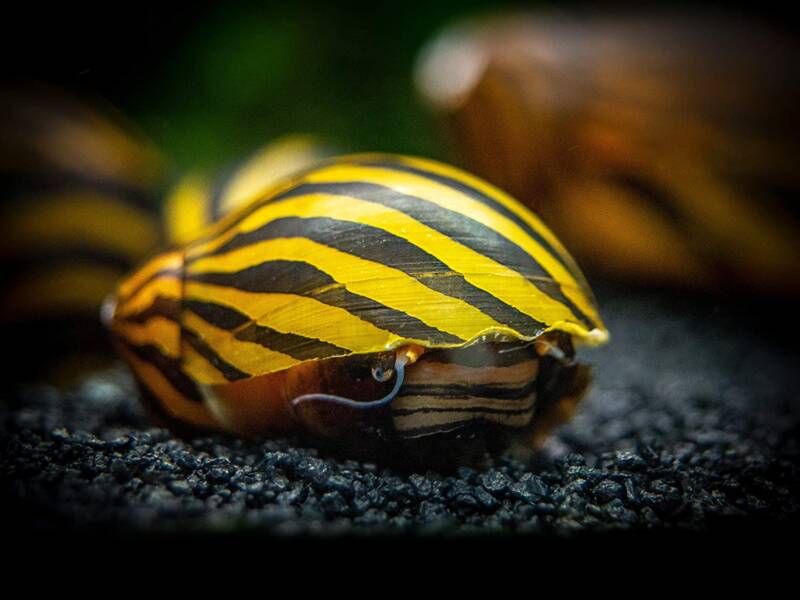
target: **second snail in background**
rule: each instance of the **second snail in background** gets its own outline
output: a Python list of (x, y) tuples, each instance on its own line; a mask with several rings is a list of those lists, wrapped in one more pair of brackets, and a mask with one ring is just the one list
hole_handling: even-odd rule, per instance
[(313, 136), (296, 134), (281, 137), (266, 144), (246, 158), (214, 173), (192, 171), (182, 176), (167, 194), (164, 204), (163, 218), (166, 237), (171, 243), (184, 244), (196, 238), (206, 227), (253, 200), (266, 194), (271, 187), (285, 178), (310, 167), (335, 153), (325, 143)]
[(800, 49), (796, 39), (771, 26), (723, 14), (689, 13), (519, 14), (461, 23), (442, 33), (421, 55), (416, 78), (421, 95), (443, 115), (459, 157), (470, 169), (521, 199), (550, 225), (586, 268), (639, 282), (756, 293), (797, 295), (800, 291), (800, 211), (796, 202), (800, 187), (797, 107), (800, 102)]
[(0, 182), (3, 191), (0, 201), (0, 331), (10, 351), (5, 359), (5, 369), (19, 377), (47, 374), (51, 380), (68, 381), (80, 373), (104, 363), (109, 354), (107, 335), (96, 318), (103, 300), (125, 274), (163, 244), (157, 208), (167, 175), (166, 161), (157, 149), (115, 112), (62, 91), (39, 86), (0, 89)]
[(589, 369), (575, 361), (575, 345), (604, 343), (608, 336), (585, 278), (563, 246), (533, 213), (495, 187), (460, 170), (433, 161), (391, 155), (359, 155), (324, 160), (254, 197), (183, 245), (157, 255), (122, 282), (103, 310), (121, 353), (135, 373), (152, 414), (178, 431), (220, 430), (250, 437), (300, 432), (353, 453), (398, 456), (407, 463), (465, 464), (513, 445), (531, 449), (572, 412), (589, 385)]

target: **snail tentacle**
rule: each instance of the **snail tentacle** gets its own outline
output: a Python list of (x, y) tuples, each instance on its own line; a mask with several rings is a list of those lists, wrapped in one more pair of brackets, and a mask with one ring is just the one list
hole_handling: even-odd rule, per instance
[(327, 402), (356, 409), (370, 410), (384, 407), (391, 403), (399, 392), (404, 380), (404, 370), (409, 358), (405, 353), (398, 353), (395, 362), (394, 370), (396, 374), (395, 384), (390, 392), (384, 397), (374, 401), (362, 402), (340, 396), (330, 394), (318, 393), (304, 394), (293, 399), (290, 403), (293, 410), (301, 403), (311, 401)]

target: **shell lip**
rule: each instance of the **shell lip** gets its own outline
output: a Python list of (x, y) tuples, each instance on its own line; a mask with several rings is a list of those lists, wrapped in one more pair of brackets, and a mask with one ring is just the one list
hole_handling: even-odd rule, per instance
[(604, 329), (595, 328), (589, 331), (580, 338), (584, 343), (590, 346), (599, 346), (608, 343), (611, 338), (610, 333)]
[(526, 335), (509, 328), (492, 328), (482, 331), (463, 343), (453, 344), (432, 344), (423, 340), (398, 339), (387, 345), (385, 349), (391, 351), (408, 344), (415, 344), (429, 349), (444, 348), (460, 348), (487, 342), (507, 342), (522, 341), (527, 342), (532, 341), (551, 331), (558, 331), (566, 333), (574, 337), (575, 341), (583, 345), (594, 347), (607, 343), (610, 339), (610, 333), (604, 328), (596, 327), (590, 330), (570, 322), (557, 322), (544, 328), (532, 335)]

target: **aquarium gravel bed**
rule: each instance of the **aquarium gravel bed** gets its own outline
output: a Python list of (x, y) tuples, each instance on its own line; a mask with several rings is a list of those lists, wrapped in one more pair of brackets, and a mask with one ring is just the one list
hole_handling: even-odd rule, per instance
[(561, 536), (613, 530), (712, 531), (754, 523), (780, 528), (797, 520), (800, 485), (798, 466), (799, 445), (798, 354), (786, 336), (755, 322), (765, 307), (720, 305), (708, 299), (607, 287), (598, 289), (601, 307), (613, 337), (611, 346), (580, 352), (596, 369), (596, 384), (577, 417), (559, 430), (531, 463), (502, 458), (486, 471), (462, 468), (452, 474), (408, 473), (374, 464), (331, 458), (289, 439), (252, 443), (221, 436), (184, 441), (148, 424), (137, 405), (133, 384), (122, 365), (90, 376), (69, 392), (38, 384), (7, 391), (0, 407), (0, 477), (2, 485), (4, 530), (188, 533), (209, 532), (265, 533), (278, 536), (395, 535), (447, 536), (487, 534)]

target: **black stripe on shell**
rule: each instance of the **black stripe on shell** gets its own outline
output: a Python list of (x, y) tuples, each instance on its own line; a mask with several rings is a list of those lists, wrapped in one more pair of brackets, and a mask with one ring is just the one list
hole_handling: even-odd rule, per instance
[(141, 346), (120, 340), (121, 344), (141, 360), (150, 364), (157, 369), (178, 392), (191, 401), (202, 402), (203, 398), (196, 385), (181, 369), (181, 360), (165, 356), (155, 346), (148, 344)]
[[(424, 384), (406, 384), (402, 388), (398, 396), (430, 396), (440, 398), (446, 403), (447, 399), (485, 398), (491, 400), (525, 400), (536, 390), (537, 382), (533, 380), (529, 383), (519, 386), (512, 387), (497, 385), (470, 385), (452, 384), (446, 385)], [(423, 410), (424, 406), (418, 409), (394, 410), (396, 414), (406, 414)], [(430, 410), (456, 410), (448, 407), (438, 408)]]
[(351, 292), (326, 273), (308, 263), (300, 261), (275, 260), (262, 263), (231, 273), (212, 272), (187, 274), (188, 280), (206, 283), (256, 293), (279, 293), (305, 296), (326, 304), (346, 310), (355, 316), (380, 328), (403, 337), (445, 344), (459, 344), (465, 342), (461, 338), (433, 327), (406, 313), (386, 306), (371, 299)]
[(214, 326), (231, 332), (234, 337), (241, 341), (256, 343), (271, 350), (285, 354), (299, 360), (317, 359), (350, 354), (350, 350), (338, 346), (324, 341), (291, 333), (285, 333), (256, 323), (246, 315), (232, 308), (205, 301), (198, 301), (189, 299), (184, 302), (184, 307)]
[(377, 227), (352, 222), (320, 217), (310, 218), (287, 217), (274, 220), (252, 231), (239, 234), (214, 251), (214, 256), (266, 240), (281, 238), (302, 237), (355, 256), (402, 271), (433, 290), (468, 303), (500, 323), (508, 326), (526, 336), (536, 336), (544, 330), (544, 324), (467, 281), (462, 274), (455, 271), (417, 245)]
[(527, 279), (542, 292), (571, 310), (575, 316), (589, 329), (595, 328), (594, 322), (563, 294), (560, 284), (529, 254), (516, 244), (479, 221), (457, 212), (443, 208), (430, 201), (400, 192), (387, 186), (366, 182), (303, 183), (277, 196), (273, 202), (294, 197), (318, 193), (351, 197), (386, 206), (399, 211), (467, 247), (518, 273)]
[(485, 205), (513, 222), (535, 241), (556, 260), (580, 283), (584, 280), (583, 275), (575, 270), (575, 266), (558, 251), (554, 246), (527, 222), (500, 202), (481, 191), (459, 180), (415, 166), (406, 163), (389, 161), (369, 161), (358, 163), (366, 166), (408, 173), (426, 178), (437, 183), (447, 186)]
[(156, 296), (154, 299), (145, 309), (138, 312), (123, 316), (121, 320), (126, 322), (139, 323), (144, 323), (154, 317), (160, 316), (179, 323), (180, 319), (181, 305), (180, 301), (174, 299), (161, 296)]
[(232, 365), (223, 359), (198, 335), (194, 332), (187, 329), (181, 329), (181, 339), (186, 342), (196, 351), (219, 371), (221, 372), (228, 381), (234, 381), (248, 378), (252, 375), (245, 372)]
[(51, 172), (0, 174), (0, 187), (4, 192), (7, 205), (18, 202), (21, 210), (28, 205), (31, 197), (48, 194), (69, 192), (74, 194), (87, 193), (103, 195), (111, 202), (119, 202), (142, 210), (155, 219), (155, 209), (158, 205), (159, 191), (140, 187), (116, 180), (86, 173), (75, 173), (59, 171), (49, 171)]

